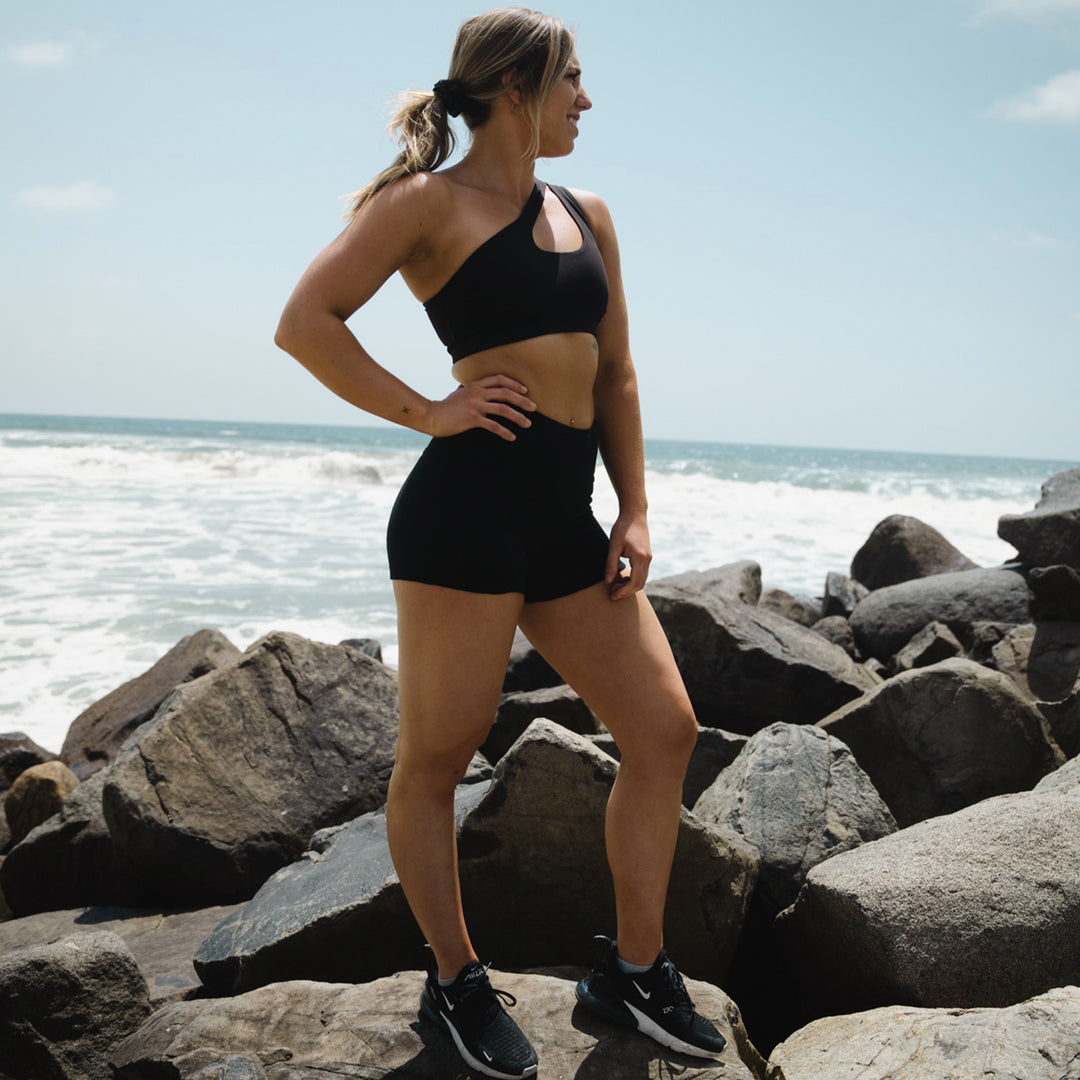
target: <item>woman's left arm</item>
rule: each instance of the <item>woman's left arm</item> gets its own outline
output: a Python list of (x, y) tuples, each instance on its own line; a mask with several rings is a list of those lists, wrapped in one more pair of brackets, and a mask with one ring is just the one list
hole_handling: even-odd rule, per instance
[[(643, 441), (636, 375), (630, 353), (627, 311), (621, 275), (618, 245), (610, 214), (604, 202), (594, 194), (574, 191), (593, 226), (609, 283), (609, 305), (597, 331), (598, 365), (593, 397), (600, 453), (618, 499), (619, 513), (611, 532), (605, 577), (613, 600), (632, 595), (644, 587), (652, 557), (647, 524), (647, 500), (645, 491)], [(625, 558), (631, 567), (629, 577), (618, 576), (619, 558)]]

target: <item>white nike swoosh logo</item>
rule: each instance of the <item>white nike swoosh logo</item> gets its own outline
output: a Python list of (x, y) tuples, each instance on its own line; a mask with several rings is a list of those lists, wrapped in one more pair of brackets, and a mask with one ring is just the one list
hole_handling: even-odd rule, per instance
[(637, 984), (635, 980), (631, 980), (633, 984), (643, 998), (647, 1000), (651, 998), (651, 992), (647, 993)]

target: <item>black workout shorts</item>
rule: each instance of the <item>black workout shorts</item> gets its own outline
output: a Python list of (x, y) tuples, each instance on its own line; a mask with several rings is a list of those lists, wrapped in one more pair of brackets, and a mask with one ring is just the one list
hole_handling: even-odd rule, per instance
[(443, 586), (478, 593), (522, 593), (527, 603), (563, 597), (604, 580), (609, 539), (591, 511), (591, 500), (597, 452), (595, 425), (588, 429), (571, 428), (534, 411), (528, 429), (500, 420), (518, 436), (512, 443), (485, 429), (471, 429), (458, 435), (432, 439), (399, 492), (388, 522), (387, 543), (391, 578)]

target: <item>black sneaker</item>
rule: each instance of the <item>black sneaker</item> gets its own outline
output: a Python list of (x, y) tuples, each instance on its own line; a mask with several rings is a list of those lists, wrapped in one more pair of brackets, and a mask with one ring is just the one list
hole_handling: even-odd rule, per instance
[(580, 981), (576, 988), (576, 996), (585, 1007), (617, 1023), (638, 1029), (666, 1047), (698, 1057), (718, 1058), (727, 1042), (711, 1022), (697, 1014), (682, 978), (665, 951), (661, 951), (651, 968), (642, 974), (626, 974), (619, 968), (615, 941), (605, 937), (597, 937), (604, 945), (601, 957), (588, 976)]
[(421, 998), (421, 1010), (449, 1033), (462, 1057), (469, 1066), (487, 1076), (515, 1080), (536, 1074), (538, 1065), (536, 1053), (517, 1025), (504, 1010), (500, 999), (510, 1005), (516, 1004), (516, 999), (508, 992), (492, 989), (485, 966), (475, 960), (467, 964), (449, 987), (439, 985), (437, 964), (432, 957)]

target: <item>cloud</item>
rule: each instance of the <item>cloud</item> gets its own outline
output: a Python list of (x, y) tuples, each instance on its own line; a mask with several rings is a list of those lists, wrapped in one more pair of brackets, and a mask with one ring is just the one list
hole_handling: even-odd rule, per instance
[(977, 0), (977, 10), (975, 17), (978, 21), (996, 18), (1016, 18), (1034, 20), (1038, 19), (1080, 17), (1080, 0)]
[(49, 211), (80, 211), (108, 209), (117, 203), (116, 193), (110, 188), (98, 185), (88, 179), (63, 187), (34, 186), (24, 188), (17, 192), (14, 198), (18, 205), (33, 209)]
[(1030, 122), (1048, 122), (1080, 125), (1080, 69), (1075, 69), (1054, 77), (1043, 84), (1013, 98), (996, 103), (989, 111), (989, 115), (997, 119)]
[(53, 68), (67, 66), (71, 61), (75, 52), (75, 46), (70, 43), (51, 41), (45, 41), (16, 46), (12, 46), (5, 50), (5, 58), (10, 62), (22, 67), (43, 68)]
[(998, 245), (1014, 248), (1041, 250), (1063, 250), (1074, 249), (1078, 246), (1072, 241), (1048, 235), (1026, 227), (1016, 227), (1005, 231), (994, 233), (993, 242)]

